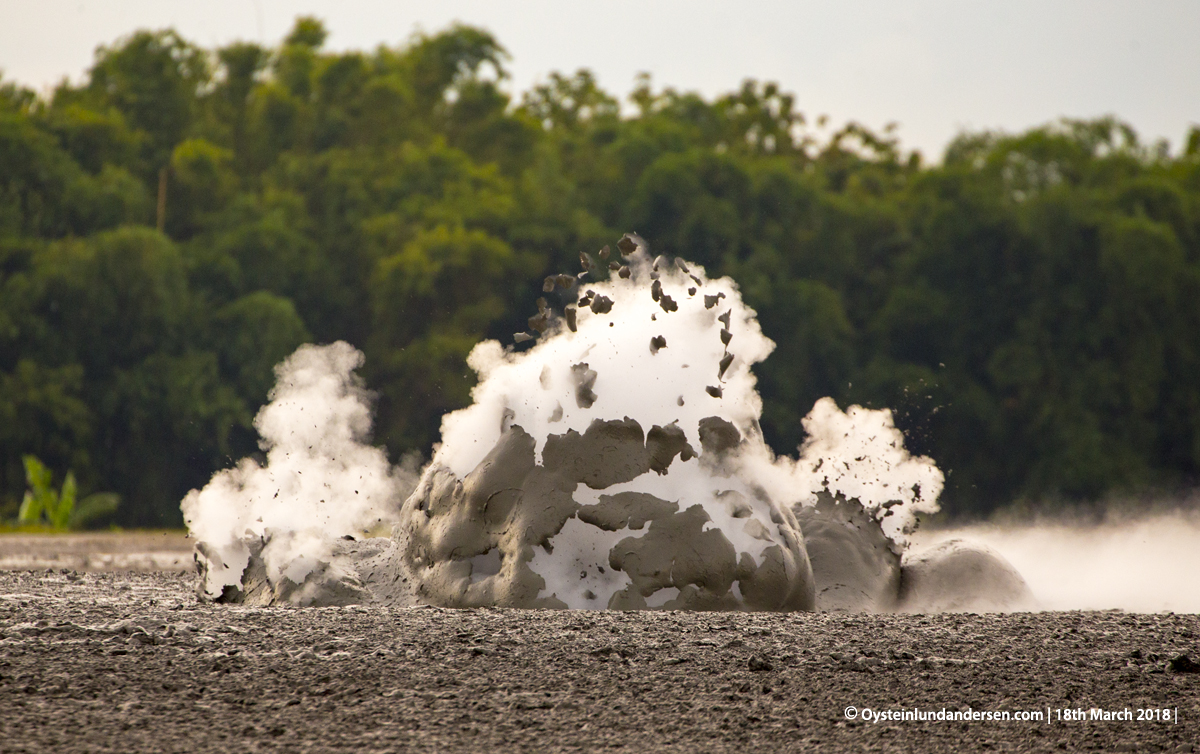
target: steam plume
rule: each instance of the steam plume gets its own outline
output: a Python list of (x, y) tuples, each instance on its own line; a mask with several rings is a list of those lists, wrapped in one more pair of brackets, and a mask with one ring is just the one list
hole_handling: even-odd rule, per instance
[(276, 367), (277, 382), (270, 395), (271, 401), (254, 419), (266, 457), (265, 467), (250, 457), (242, 460), (237, 467), (217, 473), (203, 490), (190, 492), (181, 505), (190, 535), (199, 542), (207, 567), (202, 590), (214, 599), (230, 588), (240, 588), (254, 542), (263, 543), (262, 556), (270, 579), (301, 584), (317, 568), (329, 562), (332, 544), (344, 536), (360, 537), (366, 532), (393, 522), (399, 502), (412, 485), (411, 474), (391, 466), (382, 450), (366, 444), (372, 422), (368, 395), (352, 372), (363, 363), (363, 355), (342, 341), (323, 347), (305, 345)]

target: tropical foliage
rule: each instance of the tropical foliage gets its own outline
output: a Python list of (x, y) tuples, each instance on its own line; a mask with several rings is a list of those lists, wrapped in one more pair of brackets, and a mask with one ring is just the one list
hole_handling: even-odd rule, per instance
[(82, 528), (96, 520), (112, 515), (119, 507), (119, 497), (113, 493), (93, 493), (77, 503), (77, 484), (72, 472), (68, 472), (59, 491), (53, 489), (51, 471), (34, 456), (24, 456), (24, 461), (29, 489), (26, 493), (19, 511), (18, 524), (24, 526), (47, 526), (56, 531)]
[(819, 397), (894, 408), (913, 449), (932, 455), (949, 474), (945, 503), (956, 512), (980, 512), (1018, 498), (1097, 497), (1117, 491), (1195, 485), (1200, 457), (1200, 130), (1176, 153), (1144, 143), (1118, 120), (1065, 121), (1019, 134), (965, 133), (932, 165), (902, 148), (892, 133), (807, 120), (792, 97), (774, 84), (754, 82), (715, 100), (638, 81), (626, 110), (586, 72), (556, 76), (514, 99), (505, 88), (507, 53), (488, 32), (461, 26), (369, 52), (325, 52), (323, 25), (307, 17), (273, 50), (246, 43), (205, 51), (172, 32), (139, 32), (99, 51), (87, 79), (40, 97), (12, 83), (0, 84), (0, 496), (15, 512), (27, 480), (22, 455), (33, 453), (57, 470), (74, 469), (82, 487), (120, 492), (120, 524), (178, 524), (178, 499), (234, 458), (256, 451), (251, 419), (271, 388), (273, 365), (302, 342), (344, 339), (367, 351), (366, 381), (378, 394), (377, 439), (397, 455), (435, 443), (441, 414), (468, 401), (473, 379), (464, 357), (476, 341), (521, 330), (544, 274), (573, 269), (578, 255), (636, 229), (660, 252), (681, 255), (738, 280), (778, 350), (759, 370), (767, 438), (783, 453), (803, 440), (799, 420)]

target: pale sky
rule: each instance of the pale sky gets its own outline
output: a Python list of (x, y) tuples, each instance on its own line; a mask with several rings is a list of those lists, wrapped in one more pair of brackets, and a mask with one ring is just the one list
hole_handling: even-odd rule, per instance
[(520, 92), (554, 72), (590, 68), (606, 90), (624, 100), (640, 70), (651, 74), (656, 85), (698, 91), (709, 97), (736, 89), (745, 77), (776, 81), (796, 95), (799, 109), (811, 117), (827, 113), (835, 126), (853, 119), (875, 129), (896, 120), (902, 144), (936, 160), (951, 137), (963, 130), (996, 129), (1017, 131), (1065, 116), (1085, 119), (1111, 113), (1132, 124), (1146, 142), (1166, 138), (1177, 151), (1190, 125), (1200, 123), (1200, 0), (997, 0), (989, 3), (972, 0), (742, 0), (612, 0), (608, 2), (481, 0), (328, 0), (0, 0), (0, 69), (6, 78), (43, 91), (65, 76), (78, 81), (92, 62), (94, 49), (139, 29), (173, 27), (194, 43), (213, 48), (240, 39), (274, 46), (302, 13), (320, 17), (331, 32), (326, 48), (338, 50), (402, 44), (416, 28), (432, 33), (458, 21), (489, 29), (510, 52), (511, 91)]

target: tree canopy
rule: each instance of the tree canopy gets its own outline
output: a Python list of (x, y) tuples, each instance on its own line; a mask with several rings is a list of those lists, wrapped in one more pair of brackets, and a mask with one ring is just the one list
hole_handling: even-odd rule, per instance
[(943, 504), (954, 513), (981, 513), (1018, 499), (1097, 498), (1117, 492), (1195, 486), (1200, 458), (1200, 128), (1179, 153), (1142, 141), (1116, 118), (1053, 123), (1021, 134), (963, 133), (934, 165), (905, 150), (891, 132), (811, 122), (778, 84), (753, 81), (714, 100), (638, 80), (626, 110), (585, 71), (555, 75), (514, 99), (506, 89), (508, 52), (485, 30), (460, 25), (369, 52), (327, 52), (322, 22), (302, 17), (278, 48), (241, 43), (206, 51), (170, 31), (142, 31), (100, 49), (85, 80), (40, 97), (12, 82), (0, 83), (0, 512), (12, 519), (25, 488), (24, 455), (36, 455), (60, 478), (71, 469), (83, 491), (110, 490), (122, 496), (116, 520), (124, 525), (178, 525), (178, 499), (233, 459), (256, 451), (251, 419), (273, 383), (272, 366), (303, 342), (345, 339), (367, 352), (366, 384), (378, 394), (376, 439), (394, 454), (431, 447), (443, 413), (467, 404), (474, 379), (464, 359), (477, 340), (519, 331), (545, 275), (573, 268), (576, 257), (634, 229), (659, 253), (679, 255), (737, 280), (778, 350), (759, 369), (764, 433), (779, 453), (803, 441), (800, 420), (820, 396), (894, 410), (913, 450), (931, 455), (949, 475)]

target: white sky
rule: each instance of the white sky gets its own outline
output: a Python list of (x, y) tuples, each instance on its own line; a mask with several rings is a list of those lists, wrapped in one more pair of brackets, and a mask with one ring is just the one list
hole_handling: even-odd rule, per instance
[(1005, 0), (990, 2), (971, 0), (742, 0), (614, 0), (586, 3), (563, 0), (343, 0), (339, 2), (302, 0), (0, 0), (0, 67), (6, 78), (42, 90), (65, 76), (78, 80), (91, 63), (94, 49), (138, 29), (173, 27), (193, 42), (211, 48), (239, 39), (275, 45), (301, 13), (319, 16), (330, 30), (329, 49), (363, 49), (403, 43), (414, 30), (437, 31), (456, 20), (490, 29), (511, 53), (512, 90), (520, 92), (552, 72), (592, 68), (604, 89), (624, 99), (638, 71), (649, 71), (657, 84), (714, 95), (736, 89), (745, 77), (776, 81), (797, 96), (799, 108), (810, 116), (829, 114), (835, 125), (854, 119), (876, 129), (897, 120), (902, 144), (935, 159), (958, 131), (991, 128), (1016, 131), (1062, 117), (1092, 117), (1111, 113), (1131, 123), (1146, 142), (1165, 137), (1176, 151), (1191, 124), (1200, 122), (1200, 0)]

